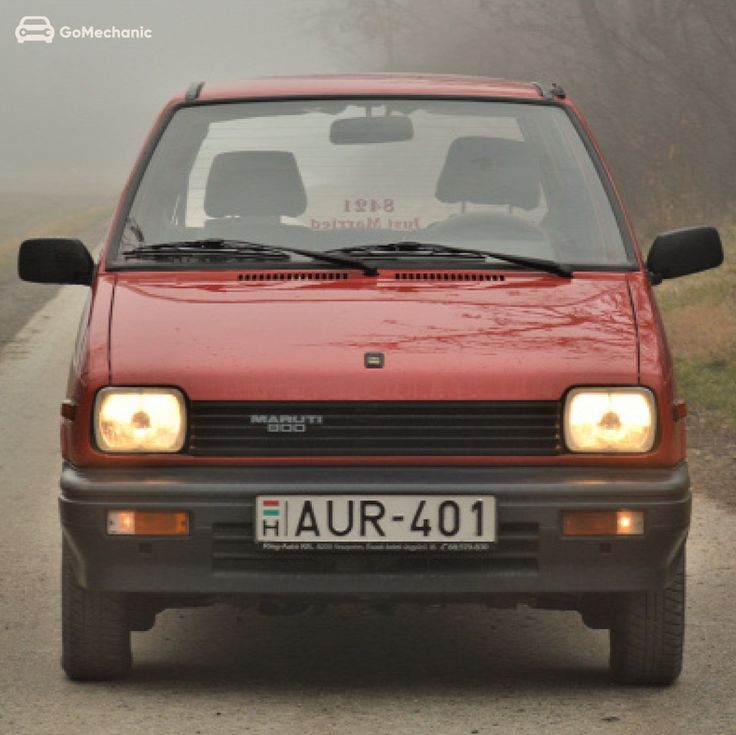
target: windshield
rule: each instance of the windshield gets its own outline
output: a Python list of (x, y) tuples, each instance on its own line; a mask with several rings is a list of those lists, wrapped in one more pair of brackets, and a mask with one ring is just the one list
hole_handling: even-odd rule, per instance
[[(342, 99), (227, 103), (185, 108), (176, 111), (156, 148), (134, 198), (120, 243), (111, 259), (121, 265), (137, 260), (130, 251), (143, 245), (220, 238), (325, 252), (363, 245), (378, 245), (406, 241), (475, 249), (589, 267), (629, 266), (633, 261), (624, 243), (608, 197), (584, 144), (565, 111), (554, 106), (488, 101)], [(165, 256), (147, 266), (166, 268)], [(494, 267), (515, 267), (491, 259)]]

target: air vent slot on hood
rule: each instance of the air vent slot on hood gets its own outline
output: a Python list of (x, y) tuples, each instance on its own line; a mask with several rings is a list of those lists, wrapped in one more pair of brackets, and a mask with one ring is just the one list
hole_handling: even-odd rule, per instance
[(430, 272), (426, 271), (412, 272), (401, 271), (394, 274), (395, 280), (428, 281), (445, 281), (449, 282), (453, 281), (470, 282), (504, 282), (505, 276), (499, 274), (456, 272)]
[(269, 272), (239, 273), (237, 279), (238, 281), (257, 282), (290, 281), (330, 281), (345, 280), (349, 278), (349, 273), (345, 272), (285, 271), (279, 272)]
[[(316, 271), (279, 271), (277, 272), (264, 272), (238, 273), (237, 281), (266, 283), (271, 282), (296, 281), (346, 281), (350, 276), (349, 272), (331, 271), (322, 272)], [(460, 282), (501, 282), (505, 281), (505, 276), (499, 274), (458, 272), (400, 271), (394, 273), (393, 279), (399, 281)]]

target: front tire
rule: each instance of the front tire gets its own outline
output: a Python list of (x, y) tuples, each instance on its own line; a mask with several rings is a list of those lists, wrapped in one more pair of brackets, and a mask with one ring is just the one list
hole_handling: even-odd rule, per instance
[(685, 622), (685, 555), (683, 550), (678, 558), (675, 576), (670, 585), (661, 591), (634, 593), (621, 595), (617, 602), (610, 634), (610, 665), (614, 678), (621, 683), (644, 685), (671, 685), (679, 676), (682, 669)]
[(64, 540), (62, 551), (62, 668), (71, 680), (106, 680), (124, 677), (129, 671), (132, 663), (130, 635), (125, 597), (120, 594), (87, 590), (78, 585), (71, 561), (71, 551)]

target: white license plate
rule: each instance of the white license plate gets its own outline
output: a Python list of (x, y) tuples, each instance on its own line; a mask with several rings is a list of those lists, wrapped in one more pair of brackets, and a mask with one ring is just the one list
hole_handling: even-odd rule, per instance
[(493, 543), (496, 539), (496, 509), (495, 498), (491, 496), (417, 496), (413, 495), (349, 496), (261, 496), (257, 498), (255, 525), (257, 543), (351, 543), (367, 545), (401, 543)]

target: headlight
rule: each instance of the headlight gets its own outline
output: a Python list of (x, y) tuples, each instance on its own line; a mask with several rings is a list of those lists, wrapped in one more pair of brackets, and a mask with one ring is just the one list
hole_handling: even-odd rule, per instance
[(179, 390), (164, 388), (120, 388), (113, 387), (103, 389), (97, 393), (94, 416), (94, 432), (97, 445), (104, 452), (175, 452), (180, 450), (184, 443), (186, 431), (186, 412), (183, 395)]
[(579, 388), (570, 391), (566, 400), (564, 416), (564, 434), (567, 448), (574, 452), (599, 452), (642, 453), (653, 449), (656, 433), (656, 413), (654, 395), (646, 388)]

